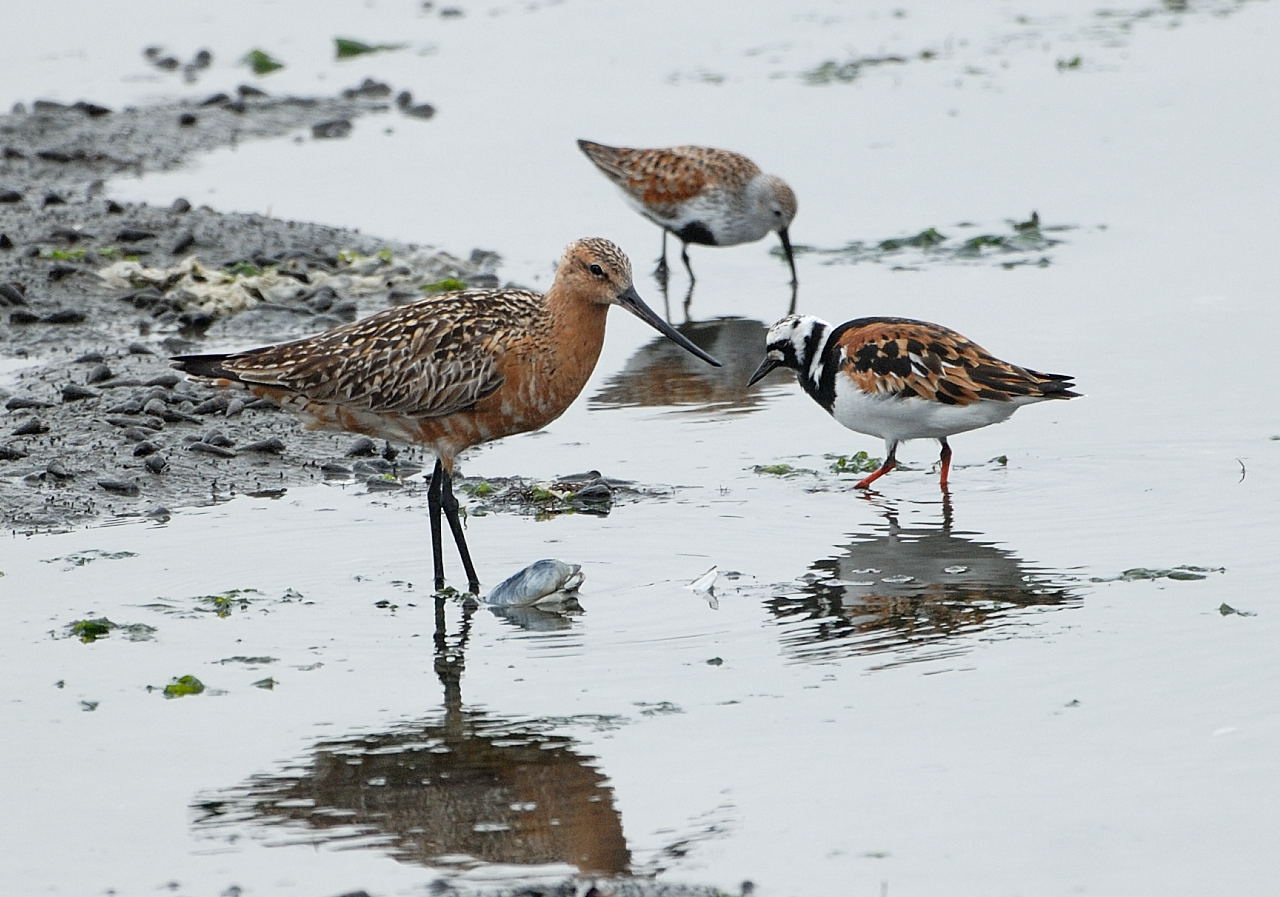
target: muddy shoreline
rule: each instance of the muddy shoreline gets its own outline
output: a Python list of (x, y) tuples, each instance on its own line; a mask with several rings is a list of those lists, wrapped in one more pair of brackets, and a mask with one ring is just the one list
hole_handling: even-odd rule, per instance
[(67, 105), (37, 101), (0, 118), (0, 519), (12, 533), (56, 531), (116, 517), (165, 516), (170, 508), (202, 504), (245, 493), (282, 494), (289, 486), (335, 478), (393, 489), (429, 461), (413, 448), (395, 454), (351, 435), (309, 432), (270, 404), (188, 382), (167, 366), (168, 355), (224, 347), (251, 346), (312, 333), (424, 295), (423, 289), (497, 285), (497, 255), (477, 249), (464, 259), (433, 248), (380, 239), (356, 231), (194, 206), (179, 196), (168, 207), (117, 203), (104, 196), (105, 178), (177, 166), (195, 154), (244, 140), (298, 134), (300, 140), (333, 139), (359, 117), (398, 115), (390, 86), (369, 81), (328, 98), (273, 97), (251, 87), (211, 94), (208, 99), (113, 111), (89, 102)]

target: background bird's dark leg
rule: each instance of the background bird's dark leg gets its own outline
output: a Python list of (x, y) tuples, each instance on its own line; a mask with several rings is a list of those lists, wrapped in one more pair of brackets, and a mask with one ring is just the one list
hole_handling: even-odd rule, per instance
[(798, 292), (798, 284), (793, 281), (791, 285), (791, 296), (788, 314), (795, 314), (796, 312)]
[(694, 283), (691, 279), (683, 302), (684, 322), (689, 324), (690, 318), (690, 313), (692, 298), (694, 290)]
[(941, 444), (941, 449), (940, 460), (941, 464), (940, 485), (943, 490), (947, 490), (950, 464), (951, 463), (952, 451), (945, 437), (939, 440)]
[(683, 241), (682, 240), (681, 257), (682, 261), (689, 275), (691, 285), (696, 279), (696, 278), (692, 270), (687, 250), (688, 243)]
[(896, 467), (896, 447), (897, 443), (893, 442), (890, 446), (885, 459), (880, 468), (862, 480), (855, 484), (855, 488), (860, 489), (868, 488), (875, 480), (888, 473)]
[(653, 273), (663, 290), (665, 290), (668, 282), (669, 270), (666, 255), (667, 230), (663, 227), (662, 232), (662, 243), (661, 254)]
[(443, 483), (440, 497), (445, 517), (448, 521), (455, 542), (459, 551), (465, 572), (468, 578), (468, 590), (475, 594), (479, 595), (479, 583), (466, 542), (461, 521), (458, 514), (459, 504), (453, 492), (451, 477), (446, 471), (443, 475)]
[(435, 587), (437, 591), (443, 589), (445, 584), (442, 553), (441, 500), (441, 491), (445, 477), (441, 461), (437, 458), (428, 490), (428, 503), (432, 548)]

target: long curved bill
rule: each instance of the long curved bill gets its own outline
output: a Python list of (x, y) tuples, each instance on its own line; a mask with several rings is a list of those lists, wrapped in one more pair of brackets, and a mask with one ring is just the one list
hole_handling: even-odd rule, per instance
[(648, 324), (681, 347), (695, 356), (713, 366), (720, 367), (721, 363), (694, 344), (653, 311), (640, 297), (633, 287), (628, 287), (617, 299), (618, 304)]
[(751, 376), (747, 382), (747, 386), (753, 385), (776, 368), (781, 366), (782, 362), (766, 356), (754, 373)]

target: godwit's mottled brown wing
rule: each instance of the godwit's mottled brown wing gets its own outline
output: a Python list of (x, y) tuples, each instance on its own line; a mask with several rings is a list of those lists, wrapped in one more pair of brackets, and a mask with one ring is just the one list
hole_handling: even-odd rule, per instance
[(732, 151), (696, 146), (643, 149), (607, 146), (579, 139), (579, 146), (592, 162), (613, 182), (647, 206), (660, 208), (693, 198), (709, 188), (738, 189), (759, 172), (759, 168), (746, 157)]
[(899, 318), (862, 318), (843, 324), (833, 336), (844, 352), (843, 369), (863, 392), (908, 397), (917, 397), (954, 405), (967, 405), (981, 400), (1008, 401), (1024, 396), (1051, 399), (1076, 397), (1071, 376), (1027, 370), (996, 358), (980, 346), (948, 328), (926, 322)]
[(422, 417), (444, 416), (471, 405), (498, 389), (503, 381), (497, 365), (507, 343), (521, 338), (521, 322), (534, 319), (544, 300), (539, 294), (515, 290), (477, 290), (446, 294), (388, 310), (308, 338), (223, 356), (188, 356), (175, 359), (175, 365), (197, 376), (231, 380), (269, 394), (278, 389), (320, 403), (337, 403), (348, 409)]

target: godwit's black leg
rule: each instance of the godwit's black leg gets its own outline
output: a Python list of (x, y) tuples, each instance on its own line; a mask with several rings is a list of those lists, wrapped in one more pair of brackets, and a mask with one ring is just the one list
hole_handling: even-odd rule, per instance
[(948, 480), (952, 451), (945, 437), (939, 439), (941, 446), (940, 463), (941, 461), (940, 486), (945, 492), (948, 487)]
[(445, 477), (441, 461), (437, 458), (428, 490), (428, 503), (432, 548), (435, 587), (437, 591), (444, 588), (445, 582), (442, 553), (441, 500), (441, 493)]
[(479, 583), (467, 545), (461, 521), (458, 514), (459, 505), (453, 492), (451, 476), (441, 468), (443, 475), (443, 481), (440, 499), (444, 513), (450, 527), (468, 579), (468, 590), (472, 593), (479, 595)]
[(661, 253), (653, 273), (664, 291), (667, 285), (669, 274), (669, 269), (666, 256), (667, 231), (664, 227), (662, 230), (662, 244)]
[(896, 451), (897, 441), (888, 444), (888, 450), (887, 455), (881, 467), (862, 480), (855, 484), (855, 488), (861, 489), (868, 488), (875, 480), (888, 473), (896, 467)]

